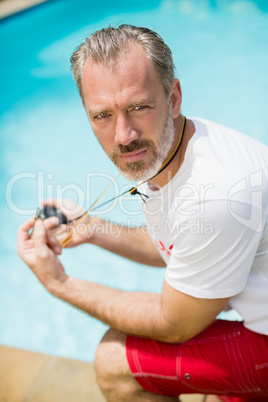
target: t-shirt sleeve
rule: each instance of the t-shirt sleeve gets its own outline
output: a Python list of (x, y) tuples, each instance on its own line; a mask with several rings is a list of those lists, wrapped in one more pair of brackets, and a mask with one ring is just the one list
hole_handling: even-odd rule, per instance
[(221, 298), (230, 297), (241, 292), (244, 288), (256, 254), (262, 233), (262, 212), (257, 208), (241, 202), (231, 204), (226, 200), (212, 200), (199, 207), (199, 213), (192, 216), (173, 216), (171, 236), (173, 248), (171, 256), (166, 269), (165, 279), (170, 286), (182, 292), (198, 298)]

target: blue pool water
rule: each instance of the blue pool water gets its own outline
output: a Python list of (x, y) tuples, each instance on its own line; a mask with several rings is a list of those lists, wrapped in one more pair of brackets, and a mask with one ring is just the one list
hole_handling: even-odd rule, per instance
[[(1, 53), (0, 76), (1, 99), (0, 112), (1, 207), (0, 278), (0, 343), (7, 345), (84, 360), (93, 360), (96, 347), (107, 327), (61, 301), (50, 296), (16, 255), (16, 228), (33, 213), (40, 199), (57, 195), (71, 198), (85, 206), (95, 199), (117, 171), (104, 155), (93, 136), (69, 70), (69, 58), (75, 47), (91, 32), (111, 24), (128, 23), (147, 26), (159, 32), (171, 47), (183, 91), (183, 111), (186, 116), (204, 117), (235, 128), (268, 144), (267, 129), (268, 116), (267, 111), (268, 77), (267, 73), (268, 15), (267, 1), (239, 0), (235, 1), (213, 0), (137, 0), (128, 5), (122, 0), (115, 2), (102, 1), (93, 5), (87, 0), (54, 0), (20, 15), (2, 21), (0, 25), (0, 43)], [(66, 250), (61, 259), (68, 273), (72, 275), (127, 290), (160, 291), (165, 270), (144, 267), (90, 246), (82, 246), (76, 249)], [(108, 218), (131, 225), (143, 222), (138, 200), (128, 199), (111, 211)], [(130, 185), (121, 177), (117, 186), (111, 189), (109, 197)]]

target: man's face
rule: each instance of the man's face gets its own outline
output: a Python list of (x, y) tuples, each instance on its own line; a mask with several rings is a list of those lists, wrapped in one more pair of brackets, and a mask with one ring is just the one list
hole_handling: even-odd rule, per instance
[(119, 59), (110, 66), (106, 67), (89, 60), (85, 64), (82, 81), (85, 107), (93, 130), (96, 136), (106, 153), (126, 178), (136, 181), (149, 179), (156, 174), (171, 150), (175, 135), (172, 108), (165, 95), (163, 87), (153, 66), (142, 48), (134, 45), (127, 52), (123, 52)]

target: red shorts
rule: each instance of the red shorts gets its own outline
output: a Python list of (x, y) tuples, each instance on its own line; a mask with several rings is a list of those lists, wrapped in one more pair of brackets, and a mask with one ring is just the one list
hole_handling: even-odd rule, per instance
[(213, 394), (222, 395), (222, 401), (255, 401), (259, 400), (268, 401), (268, 336), (258, 334), (246, 329), (241, 322), (217, 320), (210, 327), (191, 340), (181, 344), (170, 344), (132, 336), (127, 336), (126, 349), (128, 362), (134, 377), (144, 390), (154, 393), (175, 397), (181, 394), (195, 393), (202, 394)]

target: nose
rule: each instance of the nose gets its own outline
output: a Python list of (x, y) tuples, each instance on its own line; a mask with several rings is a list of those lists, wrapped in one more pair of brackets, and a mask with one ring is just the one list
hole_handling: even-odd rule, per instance
[(115, 142), (118, 144), (124, 145), (128, 145), (130, 143), (134, 140), (138, 139), (139, 135), (137, 130), (134, 127), (131, 121), (131, 118), (127, 116), (123, 115), (117, 117), (115, 131)]

